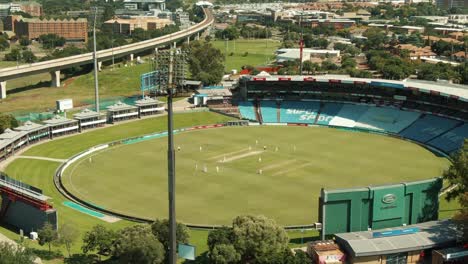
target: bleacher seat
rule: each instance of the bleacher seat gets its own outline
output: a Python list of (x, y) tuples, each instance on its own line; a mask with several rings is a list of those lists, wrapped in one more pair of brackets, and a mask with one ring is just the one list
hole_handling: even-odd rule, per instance
[(455, 120), (440, 117), (432, 115), (427, 115), (417, 120), (410, 126), (399, 133), (403, 137), (420, 142), (424, 143), (444, 133), (461, 123)]
[(336, 103), (325, 103), (321, 111), (317, 120), (316, 124), (323, 125), (329, 125), (330, 121), (336, 116), (341, 109), (343, 105), (344, 104)]
[(356, 123), (357, 120), (367, 111), (369, 107), (367, 106), (362, 105), (344, 104), (340, 111), (338, 113), (329, 123), (329, 125), (343, 127), (348, 127), (350, 128), (355, 127)]
[(447, 153), (451, 153), (456, 151), (462, 147), (465, 138), (468, 138), (468, 123), (464, 123), (464, 124), (449, 131), (428, 142), (429, 145), (437, 148), (442, 150)]
[(239, 110), (242, 118), (250, 120), (256, 121), (256, 116), (253, 102), (249, 101), (242, 101), (240, 102), (239, 103)]
[(266, 123), (278, 123), (277, 116), (277, 103), (274, 101), (261, 101), (260, 104), (263, 122)]
[(358, 119), (356, 123), (356, 127), (372, 130), (383, 131), (397, 133), (407, 127), (419, 118), (420, 114), (416, 112), (403, 111), (395, 108), (381, 107), (369, 107), (369, 109)]
[(281, 103), (280, 118), (280, 123), (304, 123), (313, 124), (317, 116), (320, 106), (320, 102), (300, 101), (285, 101)]

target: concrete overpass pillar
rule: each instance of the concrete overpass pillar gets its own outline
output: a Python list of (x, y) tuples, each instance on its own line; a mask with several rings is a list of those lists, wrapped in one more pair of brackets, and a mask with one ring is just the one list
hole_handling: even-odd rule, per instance
[(0, 99), (5, 99), (6, 97), (6, 81), (2, 81), (1, 83), (0, 81)]
[(130, 61), (133, 62), (134, 58), (134, 54), (130, 54)]
[(190, 36), (188, 36), (186, 40), (188, 46), (190, 43)]
[(102, 69), (102, 61), (98, 61), (98, 71), (101, 71)]
[(154, 49), (155, 53), (158, 53), (158, 48), (156, 46)]
[(177, 48), (177, 42), (175, 42), (174, 41), (173, 46), (174, 49)]
[(60, 70), (56, 71), (54, 71), (50, 73), (51, 75), (52, 80), (52, 84), (51, 87), (59, 87), (61, 86), (60, 81)]
[(195, 40), (199, 40), (200, 38), (200, 34), (198, 31), (195, 38)]

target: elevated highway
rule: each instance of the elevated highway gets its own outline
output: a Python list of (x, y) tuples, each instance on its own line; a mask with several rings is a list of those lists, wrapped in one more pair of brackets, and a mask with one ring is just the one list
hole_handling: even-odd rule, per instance
[[(210, 9), (204, 8), (205, 17), (203, 21), (186, 29), (171, 34), (156, 38), (109, 49), (101, 50), (97, 52), (97, 58), (99, 66), (105, 61), (111, 60), (113, 58), (117, 58), (126, 56), (130, 56), (130, 60), (133, 60), (133, 54), (147, 50), (168, 45), (175, 45), (178, 40), (185, 39), (190, 40), (190, 37), (199, 38), (201, 32), (208, 29), (214, 23), (214, 18)], [(17, 78), (24, 77), (31, 75), (49, 72), (52, 77), (52, 86), (60, 87), (60, 70), (82, 65), (93, 63), (93, 52), (88, 53), (40, 62), (14, 67), (0, 69), (0, 99), (6, 98), (6, 81)]]

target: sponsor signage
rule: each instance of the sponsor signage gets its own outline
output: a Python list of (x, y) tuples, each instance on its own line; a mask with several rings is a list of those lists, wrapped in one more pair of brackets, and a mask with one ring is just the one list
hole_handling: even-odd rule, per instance
[(56, 102), (56, 106), (57, 110), (62, 111), (68, 110), (73, 108), (73, 100), (71, 99), (63, 99), (61, 100), (57, 100)]
[(390, 204), (395, 202), (397, 198), (394, 194), (387, 194), (382, 197), (382, 202), (385, 204)]
[[(400, 186), (393, 187), (389, 187), (383, 188), (377, 187), (373, 188), (373, 217), (374, 221), (394, 221), (390, 219), (396, 219), (401, 218), (404, 213), (405, 203), (405, 199), (404, 188)], [(374, 229), (378, 226), (373, 226)]]
[(419, 232), (421, 230), (417, 227), (413, 227), (409, 228), (401, 229), (384, 231), (374, 232), (372, 233), (372, 237), (375, 238), (387, 237), (412, 234)]

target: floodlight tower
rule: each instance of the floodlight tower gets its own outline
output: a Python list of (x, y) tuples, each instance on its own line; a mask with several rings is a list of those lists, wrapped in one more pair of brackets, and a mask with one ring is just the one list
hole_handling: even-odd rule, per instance
[(179, 87), (181, 87), (185, 78), (187, 56), (185, 52), (179, 49), (171, 49), (166, 51), (158, 52), (156, 55), (155, 69), (158, 73), (156, 82), (159, 86), (159, 90), (167, 92), (168, 129), (168, 183), (169, 217), (169, 264), (176, 264), (177, 260), (176, 247), (176, 227), (175, 192), (175, 155), (173, 135), (173, 96)]

